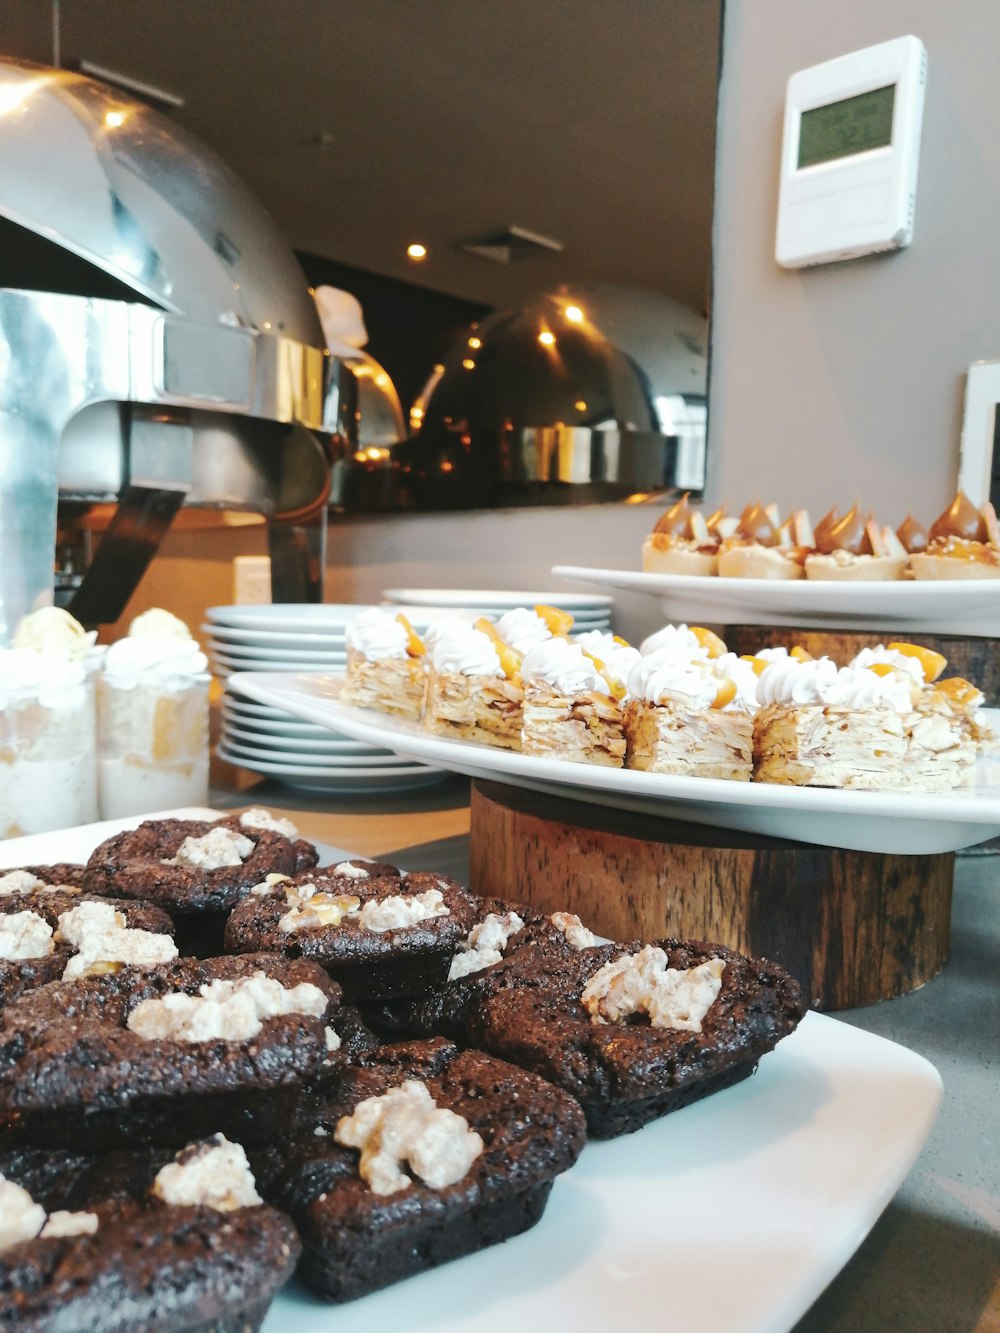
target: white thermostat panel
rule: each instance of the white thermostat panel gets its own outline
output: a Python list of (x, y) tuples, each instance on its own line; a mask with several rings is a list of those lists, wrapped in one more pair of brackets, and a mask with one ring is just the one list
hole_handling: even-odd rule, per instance
[(926, 50), (918, 38), (909, 34), (795, 73), (788, 81), (785, 109), (776, 251), (777, 263), (790, 268), (826, 263), (906, 246), (912, 241), (927, 61)]

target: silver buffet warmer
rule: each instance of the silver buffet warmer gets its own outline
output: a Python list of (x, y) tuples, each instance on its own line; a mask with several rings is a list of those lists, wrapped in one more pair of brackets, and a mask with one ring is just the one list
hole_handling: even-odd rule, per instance
[[(321, 600), (326, 506), (331, 481), (323, 409), (338, 368), (327, 352), (313, 300), (293, 252), (266, 211), (222, 161), (168, 118), (104, 85), (73, 72), (0, 59), (0, 645), (24, 613), (53, 599), (55, 542), (95, 503), (116, 505), (106, 533), (64, 603), (85, 624), (116, 621), (181, 504), (254, 511), (267, 517), (275, 600)], [(15, 258), (25, 243), (34, 248), (58, 290), (21, 290)]]

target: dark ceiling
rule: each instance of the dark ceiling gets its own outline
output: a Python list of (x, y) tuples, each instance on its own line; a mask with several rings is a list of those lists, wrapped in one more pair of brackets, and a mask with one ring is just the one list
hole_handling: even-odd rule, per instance
[[(487, 304), (506, 306), (563, 281), (625, 281), (658, 290), (705, 311), (709, 286), (719, 0), (162, 0), (60, 0), (60, 55), (64, 65), (82, 58), (182, 96), (176, 118), (223, 156), (252, 185), (299, 250)], [(52, 6), (45, 0), (3, 0), (0, 47), (4, 54), (51, 64), (53, 59)], [(511, 223), (562, 241), (565, 249), (503, 266), (465, 254), (455, 244)], [(418, 267), (404, 256), (411, 240), (426, 243), (430, 258)]]

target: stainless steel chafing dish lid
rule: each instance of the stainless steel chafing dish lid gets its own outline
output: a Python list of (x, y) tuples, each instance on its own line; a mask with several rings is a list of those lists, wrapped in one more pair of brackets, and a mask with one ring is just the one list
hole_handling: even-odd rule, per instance
[(315, 307), (294, 254), (269, 214), (221, 159), (165, 116), (107, 86), (70, 71), (0, 59), (0, 214), (77, 254), (165, 310), (194, 321), (257, 329), (319, 348), (325, 345)]

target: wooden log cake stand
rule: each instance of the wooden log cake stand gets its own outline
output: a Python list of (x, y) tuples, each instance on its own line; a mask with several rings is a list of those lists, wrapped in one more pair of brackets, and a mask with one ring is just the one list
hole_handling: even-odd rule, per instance
[(478, 780), (472, 784), (470, 852), (471, 886), (477, 894), (524, 901), (543, 911), (571, 910), (597, 933), (618, 940), (682, 937), (718, 942), (748, 954), (777, 960), (799, 979), (814, 1009), (833, 1010), (864, 1005), (909, 993), (939, 973), (948, 958), (954, 853), (919, 855), (880, 854), (837, 849), (676, 822)]

